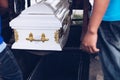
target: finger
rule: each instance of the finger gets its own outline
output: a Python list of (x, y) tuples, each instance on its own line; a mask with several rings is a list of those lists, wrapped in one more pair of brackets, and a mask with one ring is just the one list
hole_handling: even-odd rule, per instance
[(92, 54), (99, 52), (99, 49), (94, 46), (90, 46), (88, 52)]
[(90, 47), (89, 48), (89, 53), (94, 53), (93, 49)]
[(100, 51), (98, 48), (94, 47), (92, 49), (94, 54), (95, 53), (96, 53)]
[(85, 46), (84, 46), (82, 50), (88, 53), (90, 53), (90, 51), (89, 47)]
[(80, 49), (85, 52), (90, 53), (93, 51), (89, 48), (89, 46), (82, 44), (81, 43)]

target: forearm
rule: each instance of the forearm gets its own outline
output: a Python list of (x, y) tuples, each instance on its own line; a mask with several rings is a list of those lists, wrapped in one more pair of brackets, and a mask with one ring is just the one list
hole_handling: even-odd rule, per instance
[(87, 33), (88, 32), (95, 34), (94, 33), (96, 34), (100, 24), (104, 15), (104, 13), (105, 13), (108, 6), (110, 0), (94, 0), (93, 10), (89, 21)]

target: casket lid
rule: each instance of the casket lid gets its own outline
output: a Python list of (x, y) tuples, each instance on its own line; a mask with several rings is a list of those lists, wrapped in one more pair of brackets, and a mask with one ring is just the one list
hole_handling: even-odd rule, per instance
[(67, 0), (44, 0), (46, 1), (41, 1), (40, 3), (33, 5), (30, 7), (26, 9), (17, 17), (10, 22), (10, 26), (13, 28), (20, 29), (42, 29), (40, 28), (45, 29), (49, 28), (51, 29), (58, 28), (62, 27), (62, 24), (64, 20), (69, 13), (68, 7), (68, 3)]
[(43, 3), (45, 2), (40, 2), (40, 3), (32, 5), (32, 6), (26, 9), (22, 12), (22, 15), (31, 14), (36, 14), (34, 15), (39, 14), (44, 14), (45, 16), (45, 14), (49, 15), (53, 15), (54, 13), (54, 11), (49, 7), (47, 7), (49, 6)]
[(27, 15), (25, 14), (29, 15), (27, 14), (32, 15), (56, 15), (59, 19), (61, 14), (62, 15), (69, 11), (69, 4), (67, 0), (44, 0), (42, 1), (37, 4), (35, 4), (26, 9), (22, 12), (22, 15)]
[(14, 19), (10, 22), (10, 26), (15, 29), (60, 29), (58, 28), (62, 27), (62, 23), (53, 15), (27, 15), (25, 16), (19, 16)]

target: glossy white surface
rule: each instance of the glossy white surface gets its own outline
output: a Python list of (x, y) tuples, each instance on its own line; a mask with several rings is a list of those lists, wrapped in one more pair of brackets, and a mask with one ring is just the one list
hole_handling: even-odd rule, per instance
[[(17, 31), (19, 34), (19, 40), (13, 44), (12, 48), (16, 49), (20, 49), (35, 50), (60, 50), (58, 51), (62, 50), (62, 46), (61, 48), (60, 44), (56, 43), (54, 39), (54, 34), (55, 30), (17, 30)], [(39, 40), (41, 36), (42, 33), (45, 33), (47, 39), (48, 37), (49, 41), (42, 42), (40, 41), (33, 41), (31, 42), (25, 39), (28, 38), (30, 32), (32, 32), (34, 37), (34, 39), (35, 39)]]
[(21, 15), (11, 21), (10, 24), (10, 25), (12, 28), (21, 29), (60, 29), (58, 28), (62, 27), (62, 23), (59, 21), (61, 20), (59, 20), (53, 15)]
[[(19, 49), (36, 50), (54, 50), (61, 51), (67, 40), (69, 32), (69, 27), (70, 21), (67, 22), (69, 23), (65, 23), (63, 24), (64, 19), (68, 16), (69, 12), (68, 6), (69, 7), (67, 0), (45, 0), (47, 1), (42, 0), (44, 1), (37, 3), (39, 4), (35, 4), (30, 7), (26, 9), (17, 17), (13, 19), (10, 23), (11, 28), (15, 30), (17, 30), (16, 31), (18, 35), (18, 39), (12, 46), (13, 49)], [(25, 39), (28, 38), (30, 33), (32, 33), (35, 40), (40, 40), (42, 34), (44, 33), (45, 35), (49, 40), (44, 42), (40, 41), (33, 41), (31, 42), (28, 40)], [(61, 33), (62, 35), (59, 40), (59, 43), (56, 42), (54, 36), (55, 38), (55, 32), (61, 28), (63, 29), (63, 33)], [(65, 21), (67, 21), (66, 19)]]

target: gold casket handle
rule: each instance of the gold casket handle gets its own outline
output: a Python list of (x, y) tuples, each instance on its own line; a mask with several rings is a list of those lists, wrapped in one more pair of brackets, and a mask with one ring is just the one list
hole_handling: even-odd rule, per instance
[(49, 40), (48, 37), (47, 39), (44, 33), (41, 34), (41, 38), (39, 39), (34, 39), (33, 35), (34, 34), (30, 33), (28, 38), (25, 39), (31, 42), (34, 41), (40, 41), (44, 42)]
[(41, 40), (43, 42), (50, 40), (47, 38), (46, 37), (44, 33), (42, 33), (40, 41)]

